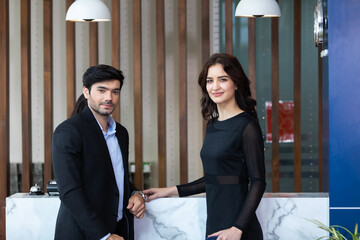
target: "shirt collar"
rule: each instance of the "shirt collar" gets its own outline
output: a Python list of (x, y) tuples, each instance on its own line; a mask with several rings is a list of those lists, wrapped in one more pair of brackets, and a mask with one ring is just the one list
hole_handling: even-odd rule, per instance
[(106, 131), (105, 133), (101, 125), (96, 118), (95, 118), (105, 137), (105, 135), (111, 135), (116, 133), (116, 123), (114, 119), (113, 119), (111, 115), (109, 115), (107, 121), (109, 127), (108, 130), (107, 134)]
[(115, 134), (116, 132), (116, 123), (114, 119), (113, 119), (111, 115), (108, 117), (108, 121), (107, 121), (109, 126), (108, 131), (107, 135), (108, 133), (108, 135), (111, 134)]

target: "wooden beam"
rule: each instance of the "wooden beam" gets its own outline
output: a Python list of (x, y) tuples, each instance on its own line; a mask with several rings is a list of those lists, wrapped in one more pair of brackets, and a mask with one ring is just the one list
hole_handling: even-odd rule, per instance
[(52, 0), (43, 0), (43, 14), (44, 22), (43, 20), (44, 28), (43, 36), (44, 38), (44, 102), (44, 148), (45, 152), (44, 157), (44, 185), (46, 186), (47, 182), (53, 178), (52, 159), (51, 150), (52, 152), (51, 144), (52, 140), (53, 126), (53, 93), (52, 95), (53, 87), (53, 44), (52, 9)]
[(225, 0), (225, 49), (226, 53), (233, 54), (233, 23), (232, 10), (233, 10), (232, 6), (233, 0)]
[[(118, 0), (112, 0), (112, 5), (111, 9), (112, 13), (111, 15), (112, 19), (111, 21), (112, 33), (112, 66), (118, 69), (120, 69), (120, 1)], [(114, 111), (112, 115), (114, 119), (118, 122), (120, 122), (120, 97), (119, 99), (118, 106)]]
[(202, 41), (202, 63), (204, 64), (208, 59), (210, 55), (210, 27), (209, 10), (210, 12), (209, 0), (202, 0), (201, 3), (201, 28), (202, 33), (201, 37)]
[(187, 64), (186, 57), (187, 59), (186, 48), (186, 0), (178, 0), (178, 9), (179, 39), (179, 112), (180, 124), (179, 128), (180, 132), (179, 134), (180, 138), (180, 183), (182, 184), (188, 182), (188, 158), (187, 125)]
[(301, 155), (301, 0), (294, 0), (294, 192), (302, 192), (302, 177), (301, 173), (302, 169), (301, 164), (302, 164)]
[(157, 55), (157, 85), (158, 99), (157, 103), (158, 107), (157, 111), (158, 115), (158, 187), (166, 187), (166, 180), (167, 176), (166, 171), (166, 98), (165, 61), (165, 39), (164, 4), (164, 0), (156, 0), (156, 41), (157, 49), (156, 47)]
[(279, 22), (278, 18), (271, 18), (271, 61), (272, 83), (272, 109), (271, 113), (272, 131), (272, 192), (280, 192), (279, 175)]
[(32, 158), (31, 115), (31, 38), (30, 15), (31, 11), (30, 6), (30, 0), (21, 0), (21, 95), (21, 99), (22, 107), (21, 105), (22, 117), (22, 192), (26, 192), (29, 191), (32, 183)]
[[(67, 101), (67, 117), (69, 118), (74, 108), (75, 103), (76, 99), (75, 70), (76, 65), (75, 48), (75, 23), (73, 22), (67, 21), (66, 24), (66, 67)], [(66, 0), (66, 8), (67, 10), (70, 6), (74, 1), (75, 0)]]
[(255, 18), (248, 18), (248, 77), (250, 80), (250, 86), (252, 97), (252, 98), (256, 99), (256, 29)]
[[(210, 19), (209, 15), (210, 7), (209, 0), (202, 0), (201, 5), (201, 18), (202, 36), (201, 34), (202, 42), (202, 63), (205, 64), (205, 62), (209, 59), (210, 53)], [(207, 122), (207, 121), (203, 119), (202, 123), (203, 133), (203, 138), (205, 137)]]
[(323, 125), (322, 96), (322, 90), (323, 86), (322, 81), (322, 59), (320, 56), (322, 50), (322, 46), (320, 44), (318, 47), (318, 126), (319, 130), (318, 135), (318, 141), (319, 151), (318, 149), (319, 154), (319, 158), (318, 162), (319, 166), (318, 173), (319, 171), (319, 192), (323, 192)]
[(1, 86), (0, 91), (0, 160), (0, 239), (6, 240), (6, 226), (5, 222), (6, 210), (6, 198), (9, 194), (9, 0), (0, 0), (0, 59), (1, 63), (0, 66), (0, 82)]
[(133, 0), (133, 53), (134, 75), (134, 108), (135, 130), (135, 186), (139, 189), (143, 189), (143, 139), (142, 128), (143, 130), (142, 121), (142, 66), (141, 37), (141, 0)]
[(89, 33), (90, 45), (89, 43), (90, 51), (90, 66), (93, 66), (98, 65), (98, 23), (96, 22), (90, 22), (89, 25)]

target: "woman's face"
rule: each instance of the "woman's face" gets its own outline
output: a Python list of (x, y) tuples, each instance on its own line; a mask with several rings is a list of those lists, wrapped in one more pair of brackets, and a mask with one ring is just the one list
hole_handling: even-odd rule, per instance
[(206, 88), (209, 95), (213, 102), (217, 104), (218, 105), (225, 105), (229, 103), (235, 103), (235, 94), (236, 86), (224, 70), (222, 65), (220, 64), (215, 64), (208, 69), (208, 72), (206, 82)]

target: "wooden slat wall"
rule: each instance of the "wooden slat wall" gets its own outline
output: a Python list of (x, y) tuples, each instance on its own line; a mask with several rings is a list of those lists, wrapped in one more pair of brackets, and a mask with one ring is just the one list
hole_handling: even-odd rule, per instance
[(318, 147), (319, 157), (319, 171), (318, 169), (319, 175), (319, 192), (323, 192), (323, 128), (322, 123), (323, 119), (322, 108), (322, 76), (322, 59), (320, 56), (322, 49), (321, 45), (319, 45), (318, 48), (318, 115), (318, 127), (319, 125), (318, 134), (318, 141), (319, 149)]
[(301, 162), (301, 0), (294, 0), (294, 192), (301, 192), (302, 188)]
[(233, 27), (232, 6), (233, 0), (225, 0), (225, 49), (226, 53), (233, 54)]
[(96, 22), (90, 22), (89, 25), (89, 38), (90, 42), (89, 46), (90, 50), (90, 66), (94, 66), (98, 64), (98, 23)]
[(251, 82), (250, 87), (252, 95), (253, 98), (256, 99), (256, 29), (255, 18), (248, 18), (248, 78), (249, 78)]
[(166, 136), (166, 95), (165, 62), (165, 23), (164, 0), (156, 0), (156, 39), (157, 51), (156, 49), (157, 57), (157, 84), (158, 100), (157, 104), (158, 118), (158, 187), (166, 187)]
[[(76, 65), (75, 52), (75, 23), (73, 22), (67, 21), (66, 24), (66, 68), (67, 90), (67, 117), (69, 118), (74, 108), (74, 105), (76, 100), (75, 69)], [(75, 0), (66, 0), (66, 8), (67, 10), (70, 6), (74, 1)]]
[(53, 93), (52, 95), (53, 87), (53, 39), (52, 35), (53, 29), (52, 25), (53, 21), (52, 12), (52, 0), (44, 0), (43, 5), (43, 14), (44, 19), (43, 23), (44, 31), (43, 36), (44, 34), (44, 153), (44, 183), (45, 187), (49, 180), (53, 178), (52, 163), (51, 151), (52, 151), (51, 145), (52, 141), (53, 125)]
[[(112, 66), (118, 69), (120, 69), (120, 0), (112, 0), (111, 16), (112, 40)], [(114, 111), (112, 115), (115, 120), (119, 122), (120, 122), (120, 97), (119, 99), (118, 106)]]
[(186, 59), (187, 55), (186, 50), (186, 0), (178, 0), (178, 8), (179, 40), (179, 96), (179, 105), (180, 131), (179, 135), (180, 141), (180, 183), (182, 184), (188, 182), (188, 160), (187, 123), (187, 63)]
[(280, 192), (279, 169), (279, 109), (279, 22), (278, 18), (272, 18), (271, 21), (271, 66), (272, 78), (271, 76), (272, 82), (272, 112), (271, 119), (272, 125), (271, 123), (272, 129), (272, 192)]
[(141, 47), (141, 0), (133, 0), (133, 53), (134, 75), (134, 103), (135, 133), (135, 186), (139, 189), (143, 189), (143, 136), (142, 131), (143, 127), (142, 116), (142, 63), (141, 56), (142, 58)]
[(32, 183), (32, 170), (31, 172), (32, 161), (31, 120), (31, 52), (31, 41), (30, 12), (30, 0), (22, 0), (21, 3), (21, 93), (22, 127), (22, 191), (24, 192), (29, 191)]
[(5, 222), (5, 218), (6, 214), (5, 205), (6, 198), (9, 193), (9, 0), (0, 0), (0, 62), (1, 60), (0, 69), (0, 82), (1, 86), (0, 91), (0, 160), (0, 240), (6, 240)]
[[(4, 210), (6, 197), (9, 193), (9, 25), (9, 0), (0, 0), (0, 49), (1, 53), (0, 78), (2, 88), (0, 96), (0, 134), (1, 139), (0, 164), (0, 204), (1, 208), (0, 229), (0, 239), (5, 239), (5, 217)], [(23, 153), (23, 178), (22, 187), (25, 192), (31, 186), (31, 114), (30, 27), (30, 0), (21, 0), (21, 17), (21, 41), (22, 113)], [(44, 24), (44, 132), (45, 139), (44, 144), (45, 153), (44, 166), (44, 185), (52, 178), (51, 141), (53, 129), (53, 85), (52, 0), (44, 0), (43, 4)], [(133, 47), (134, 81), (135, 151), (135, 183), (137, 188), (143, 189), (143, 172), (142, 99), (141, 6), (141, 0), (133, 0)], [(159, 156), (158, 167), (159, 187), (166, 187), (166, 118), (165, 39), (164, 6), (165, 0), (157, 0), (156, 16), (157, 32), (157, 73), (158, 95), (158, 152)], [(179, 47), (179, 85), (180, 155), (180, 183), (188, 182), (187, 100), (186, 7), (186, 0), (178, 0)], [(301, 192), (301, 43), (301, 0), (294, 0), (294, 92), (295, 114), (294, 169), (294, 186), (295, 192)], [(271, 19), (272, 37), (272, 106), (273, 110), (272, 129), (273, 144), (272, 148), (273, 166), (273, 192), (279, 191), (278, 109), (279, 93), (279, 39), (278, 18)], [(71, 22), (66, 22), (67, 113), (69, 117), (75, 101), (75, 24)], [(120, 68), (120, 1), (112, 0), (112, 63), (114, 67)], [(249, 35), (249, 77), (252, 83), (251, 88), (254, 97), (256, 98), (256, 68), (255, 19), (249, 19), (248, 23)], [(201, 4), (202, 8), (202, 62), (206, 61), (209, 56), (209, 0), (202, 0)], [(322, 191), (322, 88), (321, 58), (319, 58), (319, 190)], [(225, 0), (226, 52), (233, 54), (232, 34), (232, 0)], [(90, 23), (90, 65), (98, 65), (98, 28), (97, 23)], [(74, 0), (66, 0), (66, 8), (70, 7)], [(120, 116), (115, 116), (118, 121)], [(321, 50), (319, 46), (319, 55)]]

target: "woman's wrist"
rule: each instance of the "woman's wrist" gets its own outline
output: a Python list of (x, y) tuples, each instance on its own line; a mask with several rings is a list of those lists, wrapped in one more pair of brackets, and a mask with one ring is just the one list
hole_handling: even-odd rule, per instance
[(169, 193), (170, 197), (176, 196), (180, 195), (178, 193), (177, 187), (175, 186), (167, 188), (169, 189)]
[(243, 232), (242, 230), (234, 226), (232, 226), (231, 229), (233, 229), (233, 230), (238, 232), (240, 235), (241, 236)]

